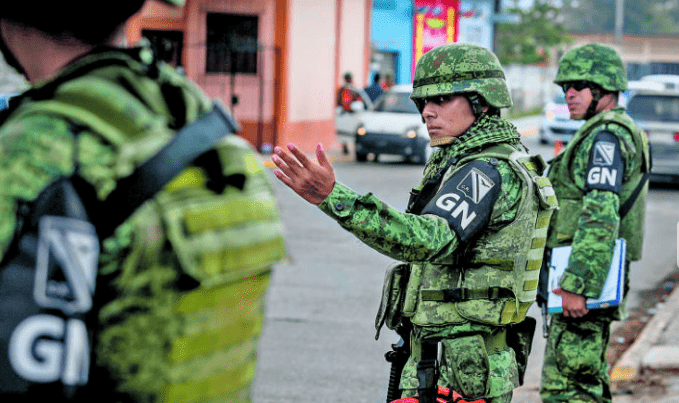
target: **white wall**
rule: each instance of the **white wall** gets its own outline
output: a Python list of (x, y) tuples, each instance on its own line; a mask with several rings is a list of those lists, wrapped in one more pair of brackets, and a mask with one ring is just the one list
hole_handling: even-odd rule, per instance
[(521, 112), (530, 110), (538, 107), (542, 107), (546, 101), (554, 97), (558, 91), (558, 87), (553, 82), (557, 72), (557, 68), (552, 66), (548, 67), (528, 65), (511, 65), (503, 67), (514, 105), (511, 109), (514, 112)]
[(363, 87), (367, 82), (366, 77), (367, 74), (365, 61), (366, 55), (365, 50), (367, 46), (365, 42), (368, 27), (366, 27), (366, 2), (371, 0), (339, 0), (342, 5), (341, 15), (340, 46), (339, 52), (340, 56), (338, 83), (343, 83), (343, 74), (350, 71), (353, 75), (353, 84), (359, 87)]
[(288, 100), (290, 104), (288, 119), (292, 121), (317, 120), (332, 119), (334, 115), (335, 47), (336, 6), (335, 1), (327, 0), (289, 0), (290, 28), (288, 32), (290, 52), (289, 57), (289, 89)]

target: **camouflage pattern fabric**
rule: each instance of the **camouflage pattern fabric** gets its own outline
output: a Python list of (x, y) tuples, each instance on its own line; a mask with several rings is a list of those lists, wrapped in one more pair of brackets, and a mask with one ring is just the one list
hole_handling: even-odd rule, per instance
[[(386, 204), (370, 193), (359, 195), (338, 181), (330, 195), (318, 207), (366, 244), (381, 253), (397, 260), (408, 262), (446, 263), (451, 261), (460, 243), (446, 221), (440, 218), (403, 213)], [(518, 144), (519, 140), (518, 132), (511, 124), (498, 118), (489, 117), (484, 115), (462, 136), (453, 145), (436, 150), (431, 157), (425, 169), (425, 177), (434, 173), (436, 168), (451, 158), (459, 157), (475, 150), (482, 146), (502, 142)], [(501, 160), (498, 165), (498, 169), (503, 176), (502, 192), (494, 208), (495, 213), (489, 224), (489, 228), (498, 228), (514, 219), (521, 193), (519, 182), (511, 168)]]
[(553, 83), (559, 84), (569, 81), (579, 81), (583, 80), (592, 82), (597, 84), (608, 91), (623, 91), (627, 89), (627, 77), (625, 68), (622, 59), (616, 51), (609, 46), (601, 44), (587, 44), (579, 46), (573, 48), (564, 54), (560, 60), (557, 75)]
[(424, 54), (418, 62), (414, 76), (412, 98), (422, 111), (422, 99), (431, 96), (459, 93), (478, 93), (491, 105), (497, 108), (503, 108), (512, 106), (512, 102), (501, 66), (496, 56), (486, 48), (474, 44), (451, 43), (436, 48)]
[[(624, 108), (615, 108), (607, 113), (610, 118), (606, 121), (599, 121), (603, 115), (596, 117), (595, 126), (588, 125), (570, 142), (562, 153), (554, 159), (548, 175), (554, 186), (557, 197), (560, 201), (561, 209), (553, 215), (550, 227), (548, 246), (553, 247), (572, 244), (573, 248), (568, 267), (561, 280), (561, 287), (568, 291), (595, 298), (599, 296), (612, 258), (615, 240), (622, 235), (619, 213), (621, 197), (611, 191), (595, 190), (584, 192), (589, 160), (594, 140), (597, 134), (605, 130), (613, 133), (618, 139), (624, 164), (623, 189), (623, 197), (629, 196), (640, 178), (643, 164), (642, 157), (649, 151), (646, 136), (641, 137), (641, 151), (637, 140), (630, 130), (639, 129), (635, 126), (629, 129), (621, 124), (612, 122), (611, 116), (624, 114)], [(627, 239), (629, 260), (636, 260), (640, 258), (643, 239), (644, 208), (647, 190), (644, 190), (635, 203), (635, 207), (622, 222), (635, 230), (624, 230)], [(573, 189), (579, 189), (578, 199), (574, 199)]]
[[(553, 184), (561, 209), (552, 216), (548, 241), (548, 247), (573, 245), (568, 267), (560, 281), (561, 289), (589, 297), (599, 297), (612, 257), (616, 238), (625, 237), (628, 244), (627, 262), (640, 258), (643, 235), (644, 212), (647, 189), (643, 189), (629, 214), (620, 222), (619, 212), (621, 201), (627, 200), (640, 180), (648, 161), (648, 140), (625, 113), (622, 107), (595, 115), (575, 135), (563, 152), (554, 159), (548, 175)], [(541, 392), (544, 402), (610, 402), (610, 396), (605, 358), (610, 322), (626, 318), (625, 297), (618, 307), (592, 310), (583, 318), (573, 320), (557, 314), (552, 319), (543, 369)], [(618, 138), (624, 169), (621, 197), (611, 191), (595, 189), (585, 192), (588, 165), (595, 138), (604, 130)], [(629, 287), (626, 282), (625, 296)]]
[[(371, 193), (360, 195), (337, 181), (332, 192), (318, 207), (366, 244), (381, 253), (400, 261), (436, 264), (452, 263), (460, 252), (461, 243), (446, 221), (439, 217), (414, 215), (401, 212), (381, 201)], [(499, 118), (482, 115), (469, 130), (450, 145), (435, 151), (426, 167), (423, 182), (451, 159), (469, 155), (483, 148), (499, 143), (510, 144), (519, 149), (519, 135), (514, 126)], [(489, 380), (483, 381), (489, 401), (509, 402), (512, 390), (518, 386), (518, 369), (514, 352), (505, 345), (502, 351), (493, 352), (488, 358)], [(497, 167), (502, 176), (502, 191), (494, 207), (494, 213), (487, 228), (500, 228), (515, 219), (522, 193), (521, 182), (506, 161), (499, 161)], [(415, 328), (420, 339), (432, 337), (443, 338), (444, 343), (450, 343), (459, 336), (473, 332), (481, 335), (482, 340), (496, 332), (502, 331), (503, 327), (491, 326), (462, 319), (460, 324), (440, 327), (423, 326)], [(455, 377), (465, 375), (453, 369), (453, 365), (468, 361), (456, 361), (450, 356), (445, 368), (440, 368), (446, 375), (440, 382), (457, 382)], [(412, 356), (402, 379), (402, 387), (409, 389), (413, 387), (413, 376), (418, 357)], [(474, 391), (485, 388), (467, 380)]]
[(417, 338), (413, 338), (411, 343), (413, 352), (406, 364), (403, 371), (400, 386), (403, 390), (402, 397), (408, 397), (417, 395), (418, 380), (416, 376), (417, 363), (420, 359), (421, 340), (440, 340), (442, 349), (439, 383), (456, 391), (469, 400), (484, 398), (490, 403), (510, 402), (513, 389), (518, 386), (518, 369), (513, 349), (504, 346), (499, 348), (489, 345), (490, 341), (500, 333), (505, 332), (505, 328), (488, 326), (476, 323), (469, 322), (461, 325), (444, 327), (417, 327)]
[(606, 359), (606, 351), (609, 343), (611, 318), (596, 314), (588, 314), (585, 319), (573, 319), (558, 315), (552, 317), (549, 334), (546, 345), (540, 391), (541, 400), (545, 403), (583, 403), (587, 402), (608, 403), (612, 402), (609, 384), (608, 365)]
[[(171, 402), (250, 402), (250, 383), (255, 373), (257, 342), (264, 318), (264, 298), (269, 282), (272, 265), (285, 257), (280, 219), (270, 176), (247, 141), (231, 134), (217, 143), (209, 153), (210, 167), (190, 166), (171, 181), (155, 198), (146, 202), (102, 244), (98, 268), (93, 327), (97, 332), (89, 380), (98, 401)], [(103, 199), (115, 188), (118, 181), (154, 155), (171, 140), (177, 130), (213, 108), (210, 98), (168, 64), (154, 62), (150, 48), (118, 50), (100, 48), (74, 62), (54, 81), (43, 83), (27, 91), (0, 130), (0, 257), (6, 258), (14, 238), (22, 205), (35, 199), (46, 186), (58, 179), (76, 173), (95, 188), (99, 199)], [(233, 176), (245, 177), (240, 188), (227, 182), (217, 187), (214, 182)], [(73, 116), (61, 112), (64, 108), (78, 112)]]

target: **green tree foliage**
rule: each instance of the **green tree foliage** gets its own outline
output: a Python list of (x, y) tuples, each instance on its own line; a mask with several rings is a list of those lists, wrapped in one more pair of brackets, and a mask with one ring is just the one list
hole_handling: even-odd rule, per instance
[(552, 50), (562, 48), (573, 41), (567, 34), (567, 28), (561, 15), (561, 9), (548, 0), (535, 0), (531, 8), (519, 8), (518, 0), (514, 0), (512, 7), (506, 10), (510, 13), (517, 14), (520, 19), (518, 23), (504, 23), (498, 24), (497, 37), (497, 54), (501, 64), (535, 64), (546, 63)]

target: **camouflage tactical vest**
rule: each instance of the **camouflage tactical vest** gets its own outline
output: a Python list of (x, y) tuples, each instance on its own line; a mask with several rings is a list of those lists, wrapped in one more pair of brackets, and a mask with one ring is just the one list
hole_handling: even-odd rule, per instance
[[(102, 244), (94, 298), (93, 319), (88, 325), (93, 350), (89, 379), (83, 401), (91, 401), (93, 396), (100, 401), (171, 402), (250, 402), (250, 385), (255, 372), (257, 342), (264, 318), (264, 296), (268, 286), (272, 264), (285, 258), (283, 232), (271, 180), (249, 143), (231, 134), (170, 182), (153, 199), (146, 202)], [(116, 183), (153, 155), (173, 137), (177, 130), (211, 109), (211, 101), (171, 67), (155, 63), (145, 50), (99, 52), (82, 59), (63, 74), (59, 84), (26, 94), (21, 105), (4, 125), (20, 124), (25, 117), (46, 114), (65, 120), (74, 130), (75, 163), (80, 176), (95, 187), (98, 198), (103, 199), (116, 187)], [(41, 100), (45, 90), (51, 93)]]
[[(577, 150), (582, 142), (589, 136), (593, 129), (609, 123), (620, 125), (631, 133), (637, 153), (633, 157), (634, 170), (630, 173), (625, 173), (620, 200), (621, 205), (630, 197), (646, 172), (650, 170), (650, 158), (648, 139), (627, 114), (610, 111), (600, 113), (591, 119), (576, 133), (562, 153), (556, 156), (551, 164), (548, 176), (554, 185), (560, 208), (551, 219), (548, 243), (549, 248), (571, 244), (577, 228), (578, 219), (582, 212), (584, 191), (576, 185), (571, 171), (571, 167)], [(622, 220), (620, 224), (619, 237), (627, 239), (627, 259), (634, 261), (641, 259), (645, 217), (646, 188), (638, 196), (630, 211)]]
[(505, 144), (501, 144), (485, 149), (480, 153), (462, 159), (452, 168), (454, 172), (467, 162), (480, 158), (493, 158), (507, 161), (523, 183), (521, 200), (515, 220), (498, 231), (486, 231), (457, 253), (454, 263), (445, 265), (413, 264), (407, 286), (403, 312), (413, 324), (425, 326), (460, 323), (471, 321), (494, 325), (501, 325), (520, 322), (524, 319), (527, 311), (536, 298), (539, 274), (550, 217), (557, 204), (549, 179), (541, 176), (545, 165), (541, 158), (532, 157)]

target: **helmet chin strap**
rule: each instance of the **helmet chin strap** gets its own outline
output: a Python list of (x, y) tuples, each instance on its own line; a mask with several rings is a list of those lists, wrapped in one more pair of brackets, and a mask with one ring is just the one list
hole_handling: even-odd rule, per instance
[(591, 88), (592, 99), (583, 119), (588, 120), (597, 114), (596, 110), (598, 103), (601, 99), (603, 95), (600, 88)]

